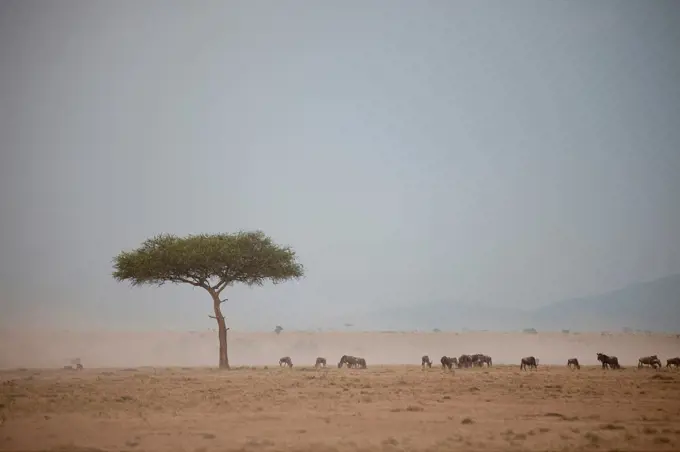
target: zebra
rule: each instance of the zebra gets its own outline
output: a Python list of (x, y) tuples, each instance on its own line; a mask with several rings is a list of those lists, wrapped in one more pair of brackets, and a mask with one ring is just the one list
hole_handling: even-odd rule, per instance
[(485, 363), (487, 367), (491, 367), (492, 365), (492, 358), (488, 355), (480, 355), (478, 358), (478, 365), (482, 368)]
[(472, 366), (472, 358), (470, 355), (462, 354), (458, 359), (458, 367), (460, 368), (465, 367), (463, 368), (468, 368)]
[(421, 367), (424, 369), (426, 365), (430, 368), (432, 367), (432, 363), (428, 355), (424, 355), (421, 359)]
[(471, 354), (471, 359), (472, 365), (478, 367), (482, 367), (484, 363), (483, 359), (485, 355), (481, 354), (473, 354), (472, 356)]
[(327, 360), (325, 358), (321, 357), (317, 357), (315, 365), (316, 368), (320, 367), (324, 367), (325, 368), (327, 364)]
[(288, 356), (284, 356), (286, 357), (282, 357), (279, 361), (279, 365), (281, 366), (285, 365), (291, 368), (293, 367), (293, 364), (291, 358)]
[(440, 360), (442, 367), (442, 369), (452, 369), (453, 365), (457, 364), (457, 360), (454, 356), (453, 358), (445, 356), (442, 356), (441, 360)]
[(349, 355), (343, 355), (340, 360), (338, 364), (338, 368), (341, 368), (345, 363), (349, 369), (350, 368), (355, 367), (359, 365), (359, 358), (354, 357)]

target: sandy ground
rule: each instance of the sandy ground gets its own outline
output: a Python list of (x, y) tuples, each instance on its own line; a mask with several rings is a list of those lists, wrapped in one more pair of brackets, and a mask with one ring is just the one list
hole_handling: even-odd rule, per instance
[[(179, 450), (196, 452), (214, 450), (262, 451), (467, 450), (678, 450), (680, 439), (680, 370), (636, 369), (637, 357), (656, 353), (663, 359), (680, 355), (680, 339), (676, 335), (523, 333), (326, 333), (230, 333), (231, 372), (203, 366), (214, 365), (218, 351), (215, 332), (171, 333), (131, 333), (19, 332), (0, 332), (0, 392), (0, 450), (113, 450), (146, 451)], [(494, 357), (494, 367), (445, 372), (438, 368), (420, 370), (420, 356), (428, 354), (437, 362), (442, 354), (457, 356), (463, 353), (485, 353)], [(582, 364), (595, 364), (597, 351), (617, 355), (625, 368), (620, 371), (605, 371), (592, 365), (578, 371), (567, 370), (566, 358), (577, 356)], [(364, 370), (336, 369), (335, 362), (344, 353), (366, 357), (370, 368)], [(540, 359), (539, 371), (519, 372), (519, 358), (532, 354)], [(61, 368), (76, 356), (83, 361), (85, 371), (71, 371)], [(330, 368), (318, 371), (311, 366), (317, 356), (327, 356)], [(278, 358), (290, 354), (295, 364), (293, 369), (278, 368)]]
[(490, 369), (466, 369), (447, 372), (437, 368), (422, 370), (417, 366), (372, 366), (365, 370), (330, 368), (326, 370), (297, 366), (292, 369), (274, 367), (240, 368), (227, 372), (209, 368), (155, 368), (4, 371), (0, 373), (1, 450), (119, 450), (142, 451), (178, 450), (193, 451), (344, 451), (561, 450), (677, 450), (680, 439), (680, 371), (627, 368), (621, 371), (605, 371), (596, 367), (584, 367), (579, 371), (571, 371), (562, 366), (539, 366), (538, 371), (520, 372), (517, 366), (495, 366)]

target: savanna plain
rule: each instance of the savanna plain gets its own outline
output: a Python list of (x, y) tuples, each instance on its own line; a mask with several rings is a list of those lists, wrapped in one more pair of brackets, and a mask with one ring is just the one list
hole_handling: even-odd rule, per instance
[[(604, 450), (677, 450), (680, 439), (680, 370), (637, 368), (637, 357), (657, 353), (662, 360), (680, 355), (680, 339), (676, 335), (521, 333), (292, 333), (285, 334), (243, 333), (230, 335), (232, 370), (224, 372), (209, 366), (216, 358), (214, 333), (89, 333), (58, 332), (50, 335), (4, 334), (0, 347), (0, 450), (153, 451), (170, 450), (203, 451), (301, 451)], [(487, 353), (495, 359), (491, 368), (442, 370), (438, 362), (441, 355), (456, 356), (463, 353)], [(343, 353), (366, 357), (368, 369), (337, 369), (336, 362)], [(619, 356), (623, 370), (602, 370), (595, 361), (597, 351)], [(539, 358), (538, 370), (519, 371), (519, 359), (530, 354)], [(62, 369), (76, 353), (86, 368), (80, 371)], [(289, 355), (295, 364), (292, 369), (278, 367), (278, 357)], [(432, 368), (421, 369), (420, 357), (428, 353), (435, 363)], [(569, 370), (565, 362), (572, 357), (580, 358), (581, 370)], [(327, 357), (329, 368), (314, 369), (316, 356)], [(173, 362), (172, 349), (186, 347), (189, 352), (177, 354)]]

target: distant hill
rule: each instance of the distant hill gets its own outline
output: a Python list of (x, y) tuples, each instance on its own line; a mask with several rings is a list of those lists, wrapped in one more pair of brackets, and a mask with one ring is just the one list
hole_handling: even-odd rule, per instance
[(361, 317), (343, 319), (359, 329), (386, 330), (430, 330), (437, 328), (444, 330), (520, 330), (526, 328), (534, 328), (538, 330), (554, 330), (568, 329), (576, 331), (619, 331), (624, 328), (655, 331), (680, 331), (680, 273), (651, 281), (634, 284), (621, 289), (593, 296), (565, 300), (534, 310), (526, 310), (441, 301), (418, 306), (383, 309)]
[(620, 330), (625, 327), (635, 329), (655, 331), (680, 331), (680, 273), (655, 280), (631, 285), (624, 288), (595, 296), (566, 300), (538, 309), (532, 313), (537, 328), (551, 329), (600, 330)]

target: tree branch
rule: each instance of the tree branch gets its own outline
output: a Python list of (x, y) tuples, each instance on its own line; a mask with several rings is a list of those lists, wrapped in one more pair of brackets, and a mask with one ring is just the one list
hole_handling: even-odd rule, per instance
[(224, 280), (222, 280), (213, 287), (213, 288), (216, 292), (218, 295), (226, 288), (230, 281), (226, 279)]
[[(216, 316), (212, 315), (209, 314), (208, 316), (209, 318), (217, 320), (218, 318)], [(226, 318), (223, 314), (221, 317), (222, 320), (226, 320)], [(228, 327), (227, 329), (229, 329)]]
[(172, 278), (178, 281), (190, 284), (197, 287), (203, 287), (203, 284), (199, 283), (199, 282), (184, 278), (180, 277), (175, 277), (177, 278)]

